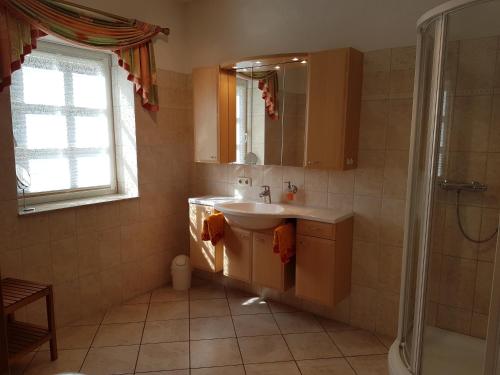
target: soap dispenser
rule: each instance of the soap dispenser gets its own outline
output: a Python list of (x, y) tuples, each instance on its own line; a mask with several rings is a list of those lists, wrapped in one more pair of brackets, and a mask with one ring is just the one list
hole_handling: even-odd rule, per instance
[(289, 201), (293, 201), (298, 190), (297, 186), (291, 183), (291, 181), (285, 181), (287, 182), (283, 182), (288, 185), (287, 186), (286, 200)]

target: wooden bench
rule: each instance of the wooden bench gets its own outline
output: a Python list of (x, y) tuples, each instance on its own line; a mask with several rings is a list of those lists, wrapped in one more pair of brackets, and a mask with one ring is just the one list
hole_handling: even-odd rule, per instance
[[(8, 365), (26, 354), (31, 352), (46, 342), (50, 342), (51, 361), (57, 360), (57, 347), (52, 286), (34, 282), (11, 278), (6, 278), (1, 280), (0, 296), (2, 299), (3, 314), (3, 319), (2, 323), (5, 328), (7, 339), (7, 349), (3, 355), (7, 357), (6, 361)], [(46, 298), (47, 317), (48, 323), (47, 328), (29, 323), (17, 321), (15, 318), (15, 312), (21, 308), (42, 298)]]

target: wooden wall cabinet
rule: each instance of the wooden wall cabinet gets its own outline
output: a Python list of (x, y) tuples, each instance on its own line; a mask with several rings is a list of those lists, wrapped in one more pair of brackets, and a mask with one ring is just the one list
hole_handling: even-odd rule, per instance
[(210, 272), (220, 272), (223, 268), (223, 245), (221, 240), (216, 246), (212, 245), (210, 241), (203, 241), (201, 238), (201, 234), (203, 226), (203, 220), (214, 212), (213, 208), (208, 206), (193, 204), (189, 204), (190, 248), (190, 259), (192, 267), (198, 269)]
[(193, 89), (193, 110), (194, 132), (194, 158), (196, 162), (227, 163), (236, 161), (236, 77), (234, 71), (221, 69), (217, 66), (215, 67), (199, 68), (193, 69), (192, 75)]
[(225, 276), (249, 283), (252, 281), (252, 232), (242, 229), (230, 226), (226, 223), (225, 227), (224, 238), (224, 263), (223, 272)]
[(291, 262), (287, 264), (282, 263), (279, 255), (273, 252), (273, 233), (253, 232), (253, 261), (252, 282), (257, 285), (274, 289), (280, 291), (284, 291), (293, 286), (294, 280), (294, 274), (295, 264)]
[(305, 166), (311, 168), (342, 170), (355, 169), (357, 165), (358, 144), (362, 83), (363, 53), (351, 48), (347, 48), (310, 53), (308, 62), (309, 68), (306, 137)]
[(352, 237), (353, 219), (351, 218), (336, 224), (321, 223), (304, 220), (297, 220), (297, 243), (295, 293), (299, 297), (332, 307), (344, 299), (350, 294), (351, 282), (352, 254)]

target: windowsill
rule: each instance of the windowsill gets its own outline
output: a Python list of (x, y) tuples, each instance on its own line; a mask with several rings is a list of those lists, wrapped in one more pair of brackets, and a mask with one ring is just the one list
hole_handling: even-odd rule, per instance
[(27, 208), (34, 208), (34, 210), (28, 211), (23, 211), (23, 207), (21, 205), (18, 209), (18, 215), (21, 216), (29, 215), (58, 210), (69, 208), (73, 208), (83, 206), (112, 202), (124, 200), (135, 199), (139, 197), (138, 195), (118, 194), (110, 194), (101, 196), (61, 201), (50, 202), (39, 204), (31, 205), (27, 205)]

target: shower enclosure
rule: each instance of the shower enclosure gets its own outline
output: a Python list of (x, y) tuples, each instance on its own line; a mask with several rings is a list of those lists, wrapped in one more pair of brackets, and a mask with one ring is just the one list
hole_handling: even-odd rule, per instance
[(500, 201), (500, 0), (452, 0), (428, 12), (419, 21), (409, 178), (407, 198), (404, 259), (398, 336), (389, 353), (389, 366), (391, 375), (407, 374), (500, 375), (500, 262), (498, 234)]

